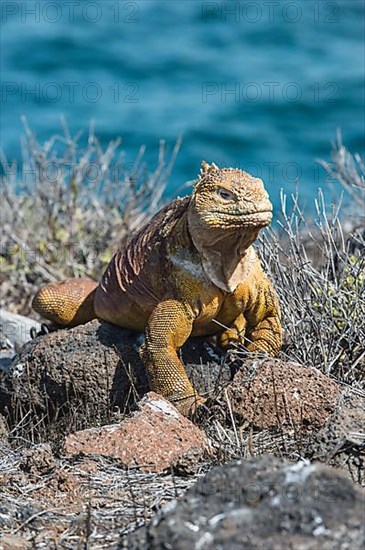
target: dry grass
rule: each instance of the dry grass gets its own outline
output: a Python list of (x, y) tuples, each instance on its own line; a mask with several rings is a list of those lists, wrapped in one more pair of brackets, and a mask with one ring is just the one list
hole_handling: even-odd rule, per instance
[(0, 492), (0, 549), (7, 537), (21, 537), (18, 541), (21, 548), (55, 549), (59, 548), (72, 549), (79, 548), (108, 549), (118, 549), (125, 535), (144, 524), (165, 504), (182, 495), (204, 471), (190, 477), (179, 477), (168, 473), (163, 476), (134, 470), (125, 471), (118, 466), (117, 462), (100, 457), (53, 460), (48, 466), (42, 468), (38, 453), (38, 464), (30, 465), (26, 457), (27, 452), (15, 452), (8, 448), (0, 449), (0, 483), (3, 487)]
[(180, 143), (177, 143), (169, 158), (164, 143), (161, 142), (156, 166), (152, 173), (147, 172), (143, 146), (134, 162), (126, 164), (124, 152), (119, 150), (120, 140), (111, 141), (104, 151), (100, 145), (91, 127), (87, 147), (81, 150), (78, 144), (79, 136), (72, 137), (64, 123), (64, 134), (54, 136), (42, 146), (26, 125), (22, 165), (17, 167), (12, 165), (2, 153), (2, 195), (1, 274), (1, 307), (18, 313), (29, 314), (31, 299), (40, 284), (69, 277), (88, 276), (94, 279), (100, 278), (116, 247), (120, 244), (136, 229), (146, 222), (159, 207)]
[[(281, 303), (285, 336), (285, 356), (300, 363), (320, 368), (324, 373), (337, 379), (346, 384), (357, 383), (364, 387), (363, 371), (365, 356), (364, 348), (365, 334), (365, 275), (365, 244), (363, 232), (355, 229), (345, 236), (338, 209), (334, 209), (328, 216), (326, 211), (323, 193), (320, 190), (317, 203), (318, 221), (315, 230), (305, 225), (305, 219), (296, 200), (293, 212), (288, 215), (283, 201), (283, 220), (281, 225), (285, 236), (278, 236), (271, 232), (262, 237), (262, 256), (266, 269), (274, 283)], [(320, 257), (319, 266), (311, 260), (308, 250)]]
[[(118, 152), (118, 142), (113, 142), (103, 151), (91, 129), (87, 149), (79, 150), (77, 137), (72, 139), (66, 126), (63, 135), (54, 137), (41, 146), (27, 127), (24, 148), (23, 172), (34, 175), (22, 180), (3, 157), (3, 193), (1, 249), (1, 306), (28, 315), (32, 296), (41, 283), (71, 276), (87, 275), (98, 279), (118, 242), (123, 242), (131, 232), (144, 223), (159, 206), (179, 145), (172, 151), (169, 161), (162, 143), (156, 169), (150, 174), (146, 171), (142, 148), (132, 168), (125, 165), (123, 154)], [(351, 202), (350, 207), (328, 206), (321, 190), (315, 203), (317, 218), (312, 224), (301, 210), (299, 196), (282, 197), (281, 231), (266, 231), (261, 238), (261, 255), (266, 269), (274, 283), (282, 305), (285, 342), (283, 357), (316, 367), (364, 396), (365, 318), (364, 286), (365, 280), (364, 166), (359, 156), (352, 156), (339, 141), (333, 151), (333, 164), (324, 164), (331, 175), (339, 180)], [(181, 495), (195, 480), (196, 476), (185, 478), (171, 474), (161, 476), (121, 470), (116, 461), (103, 459), (67, 459), (61, 456), (49, 472), (29, 472), (24, 469), (24, 452), (30, 443), (17, 439), (15, 448), (0, 448), (0, 522), (2, 535), (22, 536), (22, 547), (37, 548), (117, 548), (125, 534), (147, 521), (161, 505)], [(249, 428), (227, 425), (225, 414), (221, 415), (217, 403), (217, 410), (211, 409), (204, 425), (212, 439), (220, 462), (269, 452), (294, 459), (306, 456), (308, 440), (302, 434), (264, 431), (256, 434)], [(244, 350), (238, 347), (229, 358), (239, 364), (246, 359)], [(211, 465), (202, 465), (202, 471)]]
[(281, 303), (286, 341), (285, 356), (302, 364), (314, 366), (343, 383), (365, 390), (364, 366), (365, 362), (365, 169), (359, 157), (353, 157), (339, 141), (333, 153), (333, 164), (325, 166), (347, 189), (351, 190), (352, 204), (345, 209), (341, 209), (341, 204), (327, 206), (323, 190), (319, 190), (315, 203), (316, 221), (310, 225), (299, 205), (299, 195), (292, 196), (292, 209), (288, 205), (288, 198), (282, 194), (282, 210), (279, 222), (281, 230), (279, 234), (271, 230), (261, 237), (261, 251), (265, 268), (273, 281)]

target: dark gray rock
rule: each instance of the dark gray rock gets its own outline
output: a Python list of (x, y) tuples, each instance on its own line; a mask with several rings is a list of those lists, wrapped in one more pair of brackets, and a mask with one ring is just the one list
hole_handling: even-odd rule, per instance
[[(60, 424), (64, 424), (65, 431), (69, 432), (112, 421), (111, 414), (116, 411), (128, 412), (137, 400), (149, 390), (144, 368), (139, 357), (138, 350), (143, 340), (142, 335), (107, 323), (95, 320), (85, 325), (70, 329), (64, 329), (39, 337), (23, 346), (0, 383), (0, 413), (4, 414), (11, 426), (15, 426), (27, 416), (27, 430), (35, 426), (38, 441), (43, 439), (43, 427), (48, 424), (58, 422), (59, 432), (63, 431)], [(202, 340), (192, 339), (181, 352), (189, 375), (200, 392), (211, 392), (220, 379), (228, 380), (230, 375), (228, 368), (222, 370), (218, 362), (212, 359), (210, 349)]]
[(184, 550), (188, 548), (199, 550), (350, 550), (363, 549), (365, 544), (363, 524), (364, 499), (359, 489), (334, 469), (302, 461), (294, 464), (268, 455), (250, 460), (244, 460), (214, 468), (188, 491), (183, 498), (172, 503), (158, 513), (149, 525), (137, 531), (124, 541), (124, 547), (133, 550)]
[(342, 469), (349, 474), (352, 480), (360, 484), (365, 485), (365, 398), (353, 392), (353, 390), (349, 389), (344, 391), (339, 400), (336, 410), (322, 429), (316, 433), (314, 440), (311, 445), (312, 454), (311, 459), (318, 460)]

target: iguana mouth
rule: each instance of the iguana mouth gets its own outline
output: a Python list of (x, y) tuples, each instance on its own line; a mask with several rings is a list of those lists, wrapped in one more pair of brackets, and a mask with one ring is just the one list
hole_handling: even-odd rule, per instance
[(240, 213), (226, 212), (218, 211), (214, 212), (215, 216), (221, 220), (229, 223), (233, 222), (235, 225), (244, 226), (266, 226), (270, 224), (272, 220), (273, 216), (272, 210), (263, 210), (255, 212), (238, 214)]

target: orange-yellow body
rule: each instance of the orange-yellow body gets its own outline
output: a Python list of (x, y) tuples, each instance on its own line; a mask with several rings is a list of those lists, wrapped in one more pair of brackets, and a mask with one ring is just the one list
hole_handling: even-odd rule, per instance
[[(252, 244), (256, 239), (260, 229), (270, 223), (272, 216), (272, 207), (261, 181), (240, 170), (219, 168), (203, 162), (201, 173), (191, 197), (177, 199), (165, 207), (129, 241), (125, 248), (114, 255), (99, 285), (84, 279), (67, 281), (42, 287), (35, 297), (34, 306), (37, 311), (55, 323), (72, 326), (96, 317), (123, 327), (145, 332), (145, 343), (141, 352), (152, 389), (170, 399), (186, 415), (205, 400), (194, 391), (178, 355), (178, 350), (190, 336), (205, 335), (217, 335), (219, 345), (224, 349), (234, 342), (244, 342), (248, 349), (275, 355), (280, 349), (282, 340), (279, 305), (271, 284), (264, 273)], [(68, 293), (67, 288), (73, 288), (79, 284), (83, 291)], [(90, 315), (90, 301), (94, 310)]]

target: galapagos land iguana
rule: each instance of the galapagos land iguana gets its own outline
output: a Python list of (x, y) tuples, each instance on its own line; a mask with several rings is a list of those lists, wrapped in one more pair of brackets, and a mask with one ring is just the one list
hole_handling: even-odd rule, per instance
[(176, 199), (163, 208), (120, 250), (113, 256), (99, 284), (87, 278), (73, 279), (45, 285), (37, 293), (33, 301), (33, 308), (44, 317), (59, 325), (70, 326), (86, 323), (96, 317), (122, 327), (145, 332), (145, 343), (141, 350), (151, 389), (169, 399), (186, 416), (205, 400), (193, 389), (178, 355), (178, 350), (190, 336), (217, 335), (217, 343), (224, 350), (231, 344), (244, 341), (248, 350), (276, 355), (281, 348), (282, 336), (279, 304), (273, 287), (263, 271), (257, 255), (252, 245), (261, 229), (270, 224), (272, 217), (272, 206), (262, 181), (239, 169), (221, 168), (203, 161), (200, 173), (191, 196)]

